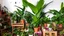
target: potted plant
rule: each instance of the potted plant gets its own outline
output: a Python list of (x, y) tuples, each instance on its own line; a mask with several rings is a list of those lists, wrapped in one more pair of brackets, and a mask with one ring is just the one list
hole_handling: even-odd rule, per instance
[(28, 32), (29, 36), (33, 36), (34, 33), (33, 29), (30, 28)]
[[(49, 3), (44, 5), (44, 0), (41, 0), (37, 3), (37, 5), (35, 6), (34, 5), (26, 1), (26, 0), (23, 1), (26, 5), (30, 7), (33, 13), (33, 15), (32, 15), (32, 23), (31, 24), (33, 24), (35, 30), (34, 31), (36, 30), (36, 32), (38, 32), (38, 26), (40, 24), (40, 20), (41, 20), (42, 16), (39, 14), (44, 13), (42, 12), (42, 9), (44, 9)], [(51, 3), (51, 2), (50, 3)]]
[(63, 18), (64, 12), (64, 7), (62, 2), (61, 4), (61, 9), (59, 11), (55, 10), (50, 10), (50, 14), (51, 12), (54, 16), (51, 18), (52, 22), (56, 22), (54, 23), (58, 24), (58, 28), (60, 28), (61, 26), (61, 29), (64, 22), (64, 16)]
[(15, 21), (22, 23), (20, 24), (24, 24), (25, 20), (24, 22), (24, 15), (25, 7), (23, 8), (17, 6), (18, 8), (14, 13), (14, 15), (12, 17), (13, 20), (17, 20)]
[(22, 0), (23, 6), (23, 8), (20, 7), (15, 5), (17, 8), (17, 10), (13, 12), (16, 14), (12, 16), (12, 19), (17, 21), (18, 22), (22, 23), (20, 24), (25, 24), (25, 19), (24, 18), (25, 14), (24, 16), (25, 12), (25, 9), (27, 5), (23, 2), (25, 0)]

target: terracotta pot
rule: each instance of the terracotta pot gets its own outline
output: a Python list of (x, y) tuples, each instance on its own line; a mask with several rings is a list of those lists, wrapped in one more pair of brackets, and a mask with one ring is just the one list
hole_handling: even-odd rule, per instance
[(19, 23), (24, 24), (25, 22), (25, 20), (23, 19), (19, 21), (21, 22)]
[(44, 23), (44, 28), (48, 27), (47, 26), (47, 23)]
[(59, 24), (59, 28), (62, 28), (62, 24)]
[(38, 28), (34, 28), (34, 32), (38, 32)]

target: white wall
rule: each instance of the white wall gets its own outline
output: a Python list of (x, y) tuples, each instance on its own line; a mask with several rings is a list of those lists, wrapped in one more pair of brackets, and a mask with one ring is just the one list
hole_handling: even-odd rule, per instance
[[(14, 12), (16, 9), (15, 5), (22, 7), (22, 1), (20, 0), (0, 0), (1, 5), (2, 3), (2, 7), (5, 6), (6, 6), (10, 12)], [(45, 8), (44, 11), (46, 12), (50, 10), (51, 9), (55, 9), (59, 11), (60, 10), (60, 6), (61, 2), (64, 2), (64, 0), (45, 0), (45, 4), (50, 3), (48, 2), (53, 1), (53, 3), (52, 3)], [(26, 0), (29, 2), (35, 5), (36, 5), (36, 3), (40, 0)], [(25, 9), (29, 11), (32, 12), (30, 8), (28, 7)], [(46, 16), (49, 15), (50, 19), (53, 15), (48, 13)], [(17, 2), (16, 4), (14, 3)], [(2, 2), (1, 3), (1, 1), (2, 1)]]
[[(2, 5), (2, 7), (6, 6), (9, 10), (10, 11), (12, 12), (16, 10), (15, 4), (16, 5), (21, 6), (21, 2), (22, 4), (21, 0), (3, 0)], [(17, 4), (14, 3), (17, 2)]]
[[(8, 7), (9, 10), (10, 10), (12, 13), (14, 10), (16, 10), (16, 7), (14, 5), (17, 5), (21, 7), (22, 6), (22, 1), (21, 0), (2, 0), (3, 2), (2, 2), (2, 8), (4, 6)], [(45, 0), (45, 3), (48, 3), (48, 2), (53, 1), (54, 2), (47, 6), (47, 8), (44, 11), (46, 12), (47, 11), (51, 9), (56, 9), (56, 10), (59, 10), (60, 9), (60, 5), (62, 1), (64, 1), (64, 0)], [(36, 5), (37, 2), (37, 0), (28, 0), (28, 2), (29, 2), (35, 5)], [(29, 9), (28, 11), (30, 11), (29, 7), (27, 9)], [(1, 0), (0, 0), (0, 3), (1, 3)], [(14, 3), (17, 2), (17, 4)], [(38, 0), (39, 1), (39, 0)]]
[(4, 0), (0, 0), (0, 4), (2, 4), (2, 1)]
[[(20, 0), (2, 0), (2, 3), (1, 1), (1, 0), (0, 1), (2, 4), (2, 8), (4, 6), (6, 6), (9, 10), (10, 11), (12, 12), (16, 10), (16, 7), (13, 5), (16, 5), (22, 7), (22, 1)], [(45, 4), (50, 3), (48, 2), (53, 1), (53, 3), (52, 3), (46, 7), (44, 11), (46, 12), (50, 10), (51, 9), (55, 9), (59, 11), (60, 10), (60, 6), (61, 2), (64, 2), (64, 0), (45, 0)], [(27, 1), (35, 5), (36, 5), (36, 3), (40, 0), (36, 1), (38, 0), (29, 0)], [(32, 12), (30, 8), (28, 7), (25, 9), (29, 11)], [(49, 17), (52, 17), (54, 15), (50, 14), (51, 16)], [(17, 2), (17, 4), (14, 3)], [(49, 14), (50, 13), (46, 14), (49, 15)]]

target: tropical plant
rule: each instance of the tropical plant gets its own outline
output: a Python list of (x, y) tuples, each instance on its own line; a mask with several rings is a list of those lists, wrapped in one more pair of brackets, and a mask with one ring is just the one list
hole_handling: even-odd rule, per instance
[(53, 20), (51, 21), (57, 22), (55, 23), (60, 24), (64, 23), (64, 8), (63, 3), (61, 3), (61, 7), (60, 11), (54, 10), (52, 10), (48, 11), (54, 15), (51, 19)]
[(40, 25), (41, 17), (42, 19), (44, 15), (45, 17), (45, 13), (41, 11), (43, 10), (44, 10), (44, 9), (47, 5), (51, 3), (51, 2), (47, 4), (44, 5), (44, 0), (40, 0), (35, 7), (33, 4), (32, 4), (28, 2), (26, 1), (28, 0), (23, 0), (23, 2), (27, 5), (25, 6), (29, 6), (31, 9), (33, 13), (32, 18), (32, 22), (30, 23), (34, 25), (32, 26), (38, 27), (39, 23)]
[(24, 16), (25, 7), (21, 8), (22, 7), (15, 6), (18, 7), (16, 11), (14, 11), (14, 15), (12, 16), (12, 20), (14, 20), (18, 22), (25, 17)]

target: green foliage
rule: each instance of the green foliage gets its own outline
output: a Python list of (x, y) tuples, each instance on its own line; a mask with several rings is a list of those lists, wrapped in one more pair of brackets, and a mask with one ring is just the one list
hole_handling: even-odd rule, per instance
[(34, 30), (30, 28), (28, 32), (28, 33), (32, 35), (34, 32)]
[(26, 20), (30, 25), (32, 21), (32, 15), (34, 14), (31, 14), (31, 13), (27, 11), (26, 13), (25, 11), (25, 16), (24, 16)]
[(37, 14), (39, 10), (40, 10), (44, 3), (44, 0), (40, 0), (35, 7), (33, 4), (32, 4), (26, 1), (25, 2), (31, 9), (35, 15), (36, 14)]
[(59, 33), (62, 35), (64, 34), (64, 29)]
[(12, 20), (18, 21), (18, 22), (25, 17), (24, 16), (25, 7), (21, 8), (22, 7), (17, 7), (19, 8), (15, 11), (14, 12), (13, 17), (12, 15)]
[(61, 7), (60, 11), (54, 10), (52, 10), (48, 11), (54, 15), (51, 19), (53, 19), (51, 20), (57, 23), (57, 24), (64, 23), (64, 8), (63, 3), (61, 3)]
[(45, 15), (45, 13), (41, 11), (43, 10), (44, 10), (44, 9), (47, 5), (51, 3), (51, 2), (47, 4), (44, 5), (44, 0), (42, 0), (38, 1), (37, 5), (35, 7), (34, 5), (30, 3), (25, 0), (24, 1), (26, 5), (27, 3), (27, 6), (29, 6), (34, 14), (32, 14), (32, 20), (31, 24), (33, 24), (33, 26), (38, 27), (38, 25), (42, 23), (44, 21), (40, 22), (41, 21), (41, 17), (42, 19)]
[(61, 4), (61, 8), (63, 8), (64, 6), (63, 5), (63, 1)]
[(4, 33), (3, 36), (13, 36), (9, 33)]

